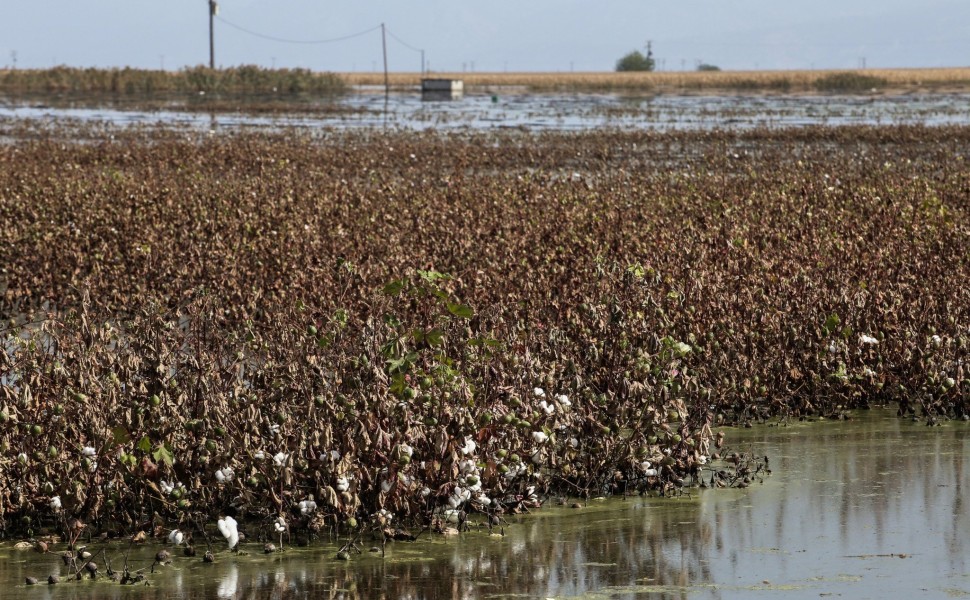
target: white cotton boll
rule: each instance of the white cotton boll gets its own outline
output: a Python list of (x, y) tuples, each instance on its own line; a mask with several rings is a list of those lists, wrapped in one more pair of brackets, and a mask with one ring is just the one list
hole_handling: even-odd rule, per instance
[(254, 454), (254, 458), (257, 460), (264, 460), (266, 455), (262, 450), (258, 451)]
[(650, 469), (652, 465), (649, 461), (643, 461), (641, 464), (641, 468), (645, 470), (646, 470)]
[(231, 517), (226, 517), (217, 521), (217, 526), (220, 532), (227, 542), (228, 548), (231, 549), (235, 548), (239, 541), (239, 536), (236, 521)]
[(461, 503), (460, 497), (454, 495), (450, 495), (447, 500), (448, 505), (453, 509), (458, 507)]
[(697, 462), (699, 465), (703, 465), (707, 464), (708, 460), (707, 456), (703, 455), (699, 455), (697, 458)]
[(51, 509), (55, 511), (59, 511), (62, 507), (61, 500), (59, 496), (53, 496), (50, 500), (50, 505)]
[(274, 523), (274, 527), (277, 533), (282, 533), (286, 531), (287, 527), (287, 523), (283, 517), (279, 517)]
[(173, 529), (168, 536), (168, 541), (172, 544), (177, 546), (182, 544), (185, 538), (183, 533), (177, 529)]
[(424, 487), (420, 490), (419, 495), (423, 498), (425, 498), (429, 496), (431, 492), (430, 488), (426, 487)]
[(337, 492), (346, 492), (349, 488), (349, 480), (345, 477), (341, 477), (337, 479), (336, 488)]
[(571, 402), (566, 394), (560, 394), (556, 396), (556, 399), (562, 406), (567, 408), (571, 406)]
[(160, 488), (162, 492), (166, 495), (171, 494), (174, 490), (175, 486), (172, 484), (164, 480), (160, 481)]
[(863, 370), (863, 375), (867, 377), (873, 377), (877, 374), (871, 368), (867, 367), (866, 366)]
[(387, 493), (391, 488), (393, 484), (393, 481), (384, 479), (386, 480), (381, 480), (381, 489), (383, 493)]
[(942, 342), (942, 340), (940, 336), (935, 334), (930, 337), (930, 341), (933, 346), (937, 348), (941, 346)]
[(409, 457), (413, 456), (413, 448), (410, 446), (406, 444), (401, 444), (400, 447), (401, 451)]
[(539, 403), (539, 407), (548, 415), (552, 415), (555, 411), (555, 406), (546, 402), (547, 401), (543, 400)]
[(860, 344), (867, 345), (875, 345), (879, 343), (879, 340), (876, 338), (865, 334), (861, 334), (859, 340)]
[(833, 341), (828, 346), (828, 352), (833, 354), (837, 353), (839, 349), (837, 343)]
[(537, 465), (541, 465), (544, 461), (544, 457), (542, 456), (541, 452), (537, 452), (531, 456), (531, 460), (533, 464)]
[(331, 460), (335, 461), (333, 462), (338, 462), (341, 458), (341, 454), (339, 451), (335, 450), (331, 450), (330, 453)]
[(224, 467), (224, 468), (217, 470), (215, 474), (216, 478), (219, 483), (225, 483), (231, 481), (234, 477), (234, 470), (230, 467)]
[(474, 453), (476, 449), (477, 445), (470, 437), (465, 437), (465, 443), (461, 450), (464, 455), (468, 455)]
[(545, 396), (545, 392), (543, 388), (539, 387), (535, 387), (533, 391), (535, 396), (539, 397), (543, 397)]
[(25, 465), (27, 464), (28, 458), (26, 454), (22, 452), (17, 455), (17, 459), (20, 464)]
[(306, 515), (311, 513), (315, 511), (317, 507), (315, 501), (311, 500), (304, 500), (299, 503), (299, 507), (301, 514)]
[(548, 437), (546, 433), (542, 431), (535, 431), (532, 433), (532, 437), (537, 443), (541, 444), (547, 441)]
[(277, 453), (273, 458), (274, 462), (277, 467), (281, 467), (285, 466), (289, 456), (288, 454), (281, 451), (281, 452)]
[(268, 427), (270, 433), (274, 435), (278, 434), (280, 430), (280, 425), (278, 424), (270, 424)]
[(656, 469), (650, 468), (651, 469), (646, 469), (644, 474), (648, 477), (653, 477), (658, 475), (658, 471)]
[(579, 446), (579, 440), (575, 437), (571, 437), (569, 440), (569, 445), (574, 449), (578, 448)]
[(483, 506), (489, 506), (492, 500), (483, 494), (478, 496), (473, 501)]
[(478, 474), (478, 467), (476, 462), (472, 459), (467, 459), (459, 462), (459, 468), (461, 473), (465, 475), (470, 474)]
[(82, 450), (82, 455), (85, 457), (92, 458), (96, 456), (96, 451), (94, 447), (89, 446), (85, 446)]

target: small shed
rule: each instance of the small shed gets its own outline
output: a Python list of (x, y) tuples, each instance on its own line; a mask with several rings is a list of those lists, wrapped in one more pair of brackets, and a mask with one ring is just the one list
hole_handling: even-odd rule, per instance
[(421, 80), (422, 100), (429, 100), (433, 101), (442, 100), (457, 100), (463, 98), (463, 81), (461, 80), (434, 78), (425, 78)]

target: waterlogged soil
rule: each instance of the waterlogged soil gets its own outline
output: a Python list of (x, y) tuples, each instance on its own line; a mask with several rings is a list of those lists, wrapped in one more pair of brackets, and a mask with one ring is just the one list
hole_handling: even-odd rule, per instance
[[(335, 560), (336, 544), (316, 545), (309, 549), (288, 548), (283, 554), (263, 555), (261, 545), (246, 544), (237, 556), (220, 549), (213, 564), (181, 556), (148, 576), (151, 584), (125, 588), (104, 580), (45, 584), (49, 573), (68, 578), (56, 544), (52, 555), (12, 549), (9, 543), (0, 546), (0, 587), (3, 598), (185, 598), (241, 599), (246, 598), (752, 598), (949, 598), (970, 596), (970, 505), (963, 500), (970, 481), (970, 424), (953, 421), (934, 427), (897, 418), (894, 411), (875, 410), (854, 414), (852, 420), (760, 426), (727, 432), (733, 448), (769, 456), (773, 475), (746, 489), (694, 489), (678, 499), (638, 497), (592, 500), (580, 509), (551, 500), (537, 513), (511, 518), (501, 537), (479, 527), (456, 537), (422, 535), (415, 543), (389, 542), (385, 557), (368, 551), (371, 541), (347, 563)], [(134, 567), (147, 569), (160, 545), (135, 548), (129, 560)], [(113, 545), (107, 552), (115, 570), (123, 564), (124, 546)], [(25, 576), (36, 576), (42, 583), (25, 587)]]
[(358, 90), (339, 99), (259, 102), (195, 99), (190, 103), (117, 104), (99, 98), (47, 101), (0, 98), (0, 120), (36, 119), (60, 123), (71, 119), (86, 123), (137, 126), (164, 124), (198, 129), (237, 128), (273, 129), (290, 127), (348, 129), (391, 128), (413, 130), (477, 130), (520, 129), (530, 131), (581, 131), (606, 127), (643, 130), (704, 130), (723, 128), (908, 124), (959, 125), (970, 123), (966, 109), (970, 94), (881, 94), (810, 96), (746, 96), (740, 95), (636, 96), (615, 94), (499, 92), (492, 94), (471, 94), (454, 101), (422, 101), (418, 93), (395, 93), (387, 97), (372, 90)]

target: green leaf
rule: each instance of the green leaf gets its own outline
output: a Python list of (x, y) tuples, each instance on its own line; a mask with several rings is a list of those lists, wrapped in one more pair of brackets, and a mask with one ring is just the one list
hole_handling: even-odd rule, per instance
[(403, 280), (393, 280), (384, 286), (383, 291), (386, 294), (390, 296), (396, 296), (400, 294), (404, 289), (406, 284)]
[(131, 437), (127, 429), (122, 426), (118, 426), (112, 429), (112, 435), (113, 441), (115, 445), (121, 445), (126, 444), (131, 441)]
[(825, 334), (828, 335), (837, 330), (837, 329), (841, 323), (841, 319), (837, 313), (833, 313), (828, 316), (823, 327)]
[(421, 270), (416, 271), (420, 277), (428, 284), (433, 284), (440, 280), (445, 281), (451, 279), (450, 275), (432, 270), (427, 271)]
[(447, 305), (448, 311), (452, 314), (459, 317), (469, 319), (474, 316), (474, 311), (469, 306), (456, 303), (448, 302)]
[(146, 436), (142, 437), (135, 447), (143, 452), (147, 453), (151, 452), (152, 446), (151, 440)]
[(444, 336), (444, 332), (437, 328), (429, 330), (423, 334), (424, 340), (430, 347), (439, 346), (443, 344)]
[(347, 325), (349, 318), (348, 312), (344, 308), (339, 308), (334, 312), (333, 319), (340, 327), (344, 327)]
[(137, 460), (135, 456), (131, 454), (126, 453), (122, 453), (119, 458), (120, 463), (130, 468), (134, 468), (137, 464)]
[(476, 337), (468, 340), (468, 345), (473, 347), (484, 346), (491, 348), (496, 348), (502, 345), (500, 341), (496, 339), (489, 337)]
[(175, 461), (172, 449), (166, 444), (160, 444), (151, 455), (157, 462), (172, 466)]

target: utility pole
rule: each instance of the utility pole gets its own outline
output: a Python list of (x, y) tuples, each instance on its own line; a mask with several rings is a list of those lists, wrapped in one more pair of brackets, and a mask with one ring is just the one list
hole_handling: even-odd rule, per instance
[(215, 69), (215, 57), (214, 34), (214, 18), (218, 13), (218, 5), (216, 0), (208, 0), (209, 6), (209, 37), (210, 59), (210, 69)]
[(425, 52), (423, 48), (420, 52), (421, 52), (421, 77), (424, 77), (425, 73)]
[(387, 56), (386, 33), (385, 23), (381, 23), (382, 39), (383, 60), (384, 72), (385, 94), (386, 100), (389, 96), (389, 82), (388, 71)]

